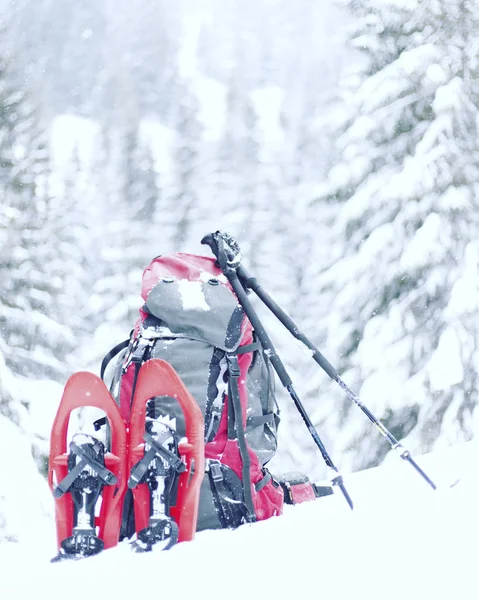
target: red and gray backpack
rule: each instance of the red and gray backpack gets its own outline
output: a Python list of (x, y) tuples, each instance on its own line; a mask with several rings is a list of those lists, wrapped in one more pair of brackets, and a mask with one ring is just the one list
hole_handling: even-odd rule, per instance
[[(286, 490), (264, 467), (276, 452), (279, 415), (274, 393), (274, 379), (271, 365), (256, 339), (253, 329), (227, 280), (212, 258), (179, 253), (153, 259), (144, 272), (141, 292), (144, 303), (140, 309), (140, 315), (129, 340), (116, 347), (103, 361), (102, 374), (114, 354), (120, 352), (110, 388), (125, 421), (129, 422), (130, 408), (140, 367), (149, 359), (159, 358), (171, 364), (193, 396), (203, 413), (206, 468), (200, 495), (197, 530), (231, 527), (281, 514)], [(180, 438), (185, 434), (184, 416), (178, 403), (167, 397), (155, 397), (154, 412), (171, 419)], [(125, 500), (122, 531), (126, 537), (132, 530), (131, 501)]]

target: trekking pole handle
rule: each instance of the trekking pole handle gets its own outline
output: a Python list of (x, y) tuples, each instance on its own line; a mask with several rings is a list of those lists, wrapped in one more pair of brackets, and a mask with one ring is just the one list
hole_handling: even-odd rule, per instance
[(215, 256), (220, 267), (224, 271), (235, 271), (240, 266), (242, 257), (239, 245), (233, 237), (227, 232), (216, 231), (216, 232), (208, 234), (201, 239), (201, 244), (208, 245)]

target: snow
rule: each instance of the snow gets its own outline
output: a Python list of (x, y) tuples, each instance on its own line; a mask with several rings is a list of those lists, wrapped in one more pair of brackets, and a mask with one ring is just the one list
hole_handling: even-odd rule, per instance
[(199, 119), (203, 126), (203, 139), (207, 141), (212, 142), (219, 140), (224, 130), (225, 123), (226, 95), (226, 88), (215, 80), (206, 77), (196, 76), (192, 83), (192, 87), (199, 102)]
[(284, 99), (284, 93), (282, 89), (277, 86), (273, 85), (258, 89), (251, 93), (251, 98), (255, 107), (258, 116), (259, 126), (266, 146), (270, 145), (274, 147), (279, 144), (284, 140), (284, 133), (281, 124), (281, 112)]
[(464, 264), (462, 276), (455, 282), (451, 290), (449, 303), (446, 309), (445, 313), (448, 318), (459, 318), (467, 314), (474, 315), (477, 309), (477, 295), (479, 291), (479, 277), (478, 273), (479, 255), (479, 245), (474, 240), (466, 246), (464, 254)]
[(401, 259), (401, 268), (406, 272), (422, 268), (432, 263), (439, 263), (443, 256), (445, 251), (442, 241), (442, 236), (444, 232), (444, 227), (439, 214), (433, 212), (427, 216), (422, 226), (417, 229), (413, 237), (406, 247)]
[[(389, 64), (377, 73), (365, 80), (358, 94), (358, 98), (363, 114), (371, 114), (378, 109), (390, 105), (392, 99), (407, 99), (408, 95), (414, 88), (414, 81), (422, 76), (432, 64), (436, 64), (441, 57), (441, 51), (433, 44), (425, 44), (416, 48), (402, 52), (397, 60)], [(411, 103), (417, 98), (415, 93), (411, 95)]]
[(53, 162), (56, 168), (60, 170), (68, 166), (68, 162), (71, 156), (76, 152), (80, 161), (85, 165), (91, 164), (95, 145), (99, 132), (99, 125), (90, 119), (73, 114), (64, 114), (55, 118), (52, 124), (51, 133), (51, 146), (53, 154)]
[(17, 378), (17, 384), (19, 397), (23, 399), (28, 405), (28, 417), (22, 420), (22, 429), (28, 433), (36, 435), (45, 440), (49, 440), (52, 425), (63, 391), (63, 386), (57, 382), (50, 380), (32, 380), (25, 378)]
[(464, 370), (461, 359), (461, 344), (456, 331), (452, 327), (448, 327), (441, 335), (438, 345), (429, 362), (428, 367), (431, 389), (434, 391), (446, 390), (454, 385), (461, 383), (464, 378)]
[(172, 158), (172, 148), (174, 147), (175, 135), (173, 130), (162, 123), (155, 117), (152, 116), (147, 118), (142, 119), (140, 123), (139, 130), (140, 140), (146, 145), (150, 146), (155, 160), (155, 167), (164, 179), (167, 179), (173, 169)]
[[(26, 543), (27, 547), (35, 542), (35, 535), (40, 535), (50, 530), (53, 512), (51, 498), (45, 482), (39, 472), (30, 452), (30, 439), (15, 424), (0, 413), (0, 471), (1, 475), (0, 494), (0, 555), (5, 547), (1, 545), (4, 540), (10, 540)], [(9, 597), (2, 594), (0, 585), (0, 598)], [(9, 544), (7, 550), (16, 547)]]
[(181, 48), (178, 59), (178, 66), (181, 77), (188, 81), (190, 86), (199, 102), (199, 119), (203, 126), (203, 139), (212, 142), (219, 140), (223, 132), (225, 117), (226, 87), (214, 79), (202, 75), (198, 65), (198, 54), (197, 50), (198, 40), (204, 20), (204, 15), (190, 14), (184, 19)]
[(442, 209), (447, 210), (457, 210), (464, 209), (470, 206), (472, 199), (471, 190), (465, 186), (455, 187), (457, 186), (450, 186), (444, 193), (441, 198), (439, 204)]
[[(58, 594), (76, 600), (92, 594), (96, 597), (123, 598), (154, 594), (166, 598), (200, 598), (220, 596), (230, 600), (274, 596), (278, 598), (299, 598), (314, 597), (332, 599), (366, 598), (372, 600), (477, 598), (476, 556), (472, 549), (479, 534), (479, 521), (476, 516), (479, 497), (479, 480), (476, 474), (479, 445), (471, 443), (418, 458), (418, 462), (440, 486), (435, 493), (415, 471), (394, 453), (387, 465), (345, 477), (346, 486), (356, 505), (352, 513), (340, 493), (313, 502), (286, 508), (284, 515), (234, 530), (200, 532), (193, 543), (181, 543), (169, 551), (134, 555), (125, 543), (90, 559), (51, 565), (48, 560), (55, 552), (52, 521), (38, 519), (37, 502), (31, 502), (26, 510), (26, 489), (17, 514), (24, 515), (25, 532), (20, 542), (0, 544), (2, 575), (0, 579), (0, 597), (49, 599)], [(456, 486), (448, 487), (460, 477)]]
[(179, 290), (184, 310), (198, 310), (209, 311), (210, 307), (207, 302), (203, 290), (201, 281), (192, 281), (185, 279), (179, 279), (178, 284)]
[(196, 51), (197, 45), (202, 23), (202, 18), (195, 14), (196, 15), (188, 15), (185, 19), (183, 24), (182, 41), (181, 48), (178, 59), (178, 65), (181, 76), (185, 78), (193, 77), (198, 72), (197, 63), (198, 61)]
[(463, 83), (459, 77), (456, 77), (448, 83), (438, 88), (432, 107), (434, 111), (437, 115), (443, 112), (454, 110), (461, 111), (462, 102), (461, 98), (464, 94)]

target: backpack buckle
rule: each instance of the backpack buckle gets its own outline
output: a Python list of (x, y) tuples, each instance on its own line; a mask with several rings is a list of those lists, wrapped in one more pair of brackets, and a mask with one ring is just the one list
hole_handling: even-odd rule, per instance
[(217, 462), (210, 462), (209, 465), (209, 470), (212, 478), (214, 482), (216, 482), (223, 481), (224, 477), (223, 472), (219, 463)]
[(145, 359), (145, 354), (147, 349), (153, 345), (154, 341), (155, 340), (142, 338), (141, 333), (134, 341), (130, 352), (125, 362), (121, 368), (124, 375), (132, 362), (138, 363), (142, 363)]
[(232, 354), (227, 354), (228, 370), (231, 376), (231, 377), (238, 378), (240, 377), (241, 373), (238, 360), (238, 357), (236, 353)]

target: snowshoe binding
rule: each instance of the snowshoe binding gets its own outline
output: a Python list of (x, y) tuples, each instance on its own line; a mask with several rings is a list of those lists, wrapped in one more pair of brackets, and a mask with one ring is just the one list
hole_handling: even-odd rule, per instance
[(104, 485), (112, 485), (117, 483), (117, 478), (105, 465), (104, 459), (105, 453), (104, 443), (89, 435), (83, 434), (75, 434), (70, 445), (70, 452), (68, 460), (68, 474), (56, 487), (53, 492), (55, 498), (61, 498), (66, 492), (70, 492), (73, 500), (74, 508), (74, 521), (72, 535), (62, 540), (60, 553), (56, 560), (60, 560), (64, 558), (78, 558), (95, 555), (105, 548), (103, 541), (96, 535), (95, 520), (95, 509)]
[(179, 456), (179, 438), (175, 430), (175, 423), (166, 416), (158, 414), (155, 410), (155, 398), (147, 402), (146, 413), (145, 433), (143, 437), (145, 442), (144, 457), (131, 469), (128, 487), (133, 490), (140, 484), (146, 484), (149, 492), (150, 515), (148, 525), (137, 532), (137, 540), (133, 545), (136, 552), (144, 552), (152, 550), (153, 546), (161, 547), (164, 551), (177, 543), (179, 535), (178, 525), (171, 516), (170, 510), (172, 505), (176, 503), (179, 474), (186, 471), (186, 466)]

